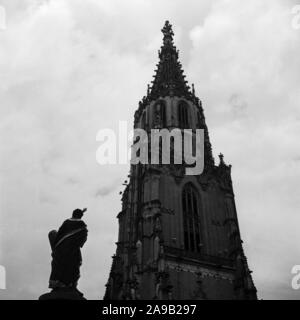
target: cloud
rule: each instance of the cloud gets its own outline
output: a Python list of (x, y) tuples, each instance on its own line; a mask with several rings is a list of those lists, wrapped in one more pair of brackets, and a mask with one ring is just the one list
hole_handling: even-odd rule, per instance
[(300, 223), (296, 213), (300, 206), (297, 189), (300, 171), (299, 164), (298, 138), (300, 133), (299, 90), (299, 31), (292, 29), (290, 10), (295, 1), (252, 1), (246, 4), (236, 0), (190, 1), (188, 5), (180, 1), (125, 1), (71, 0), (27, 1), (1, 1), (7, 10), (7, 29), (0, 32), (0, 97), (1, 101), (0, 114), (1, 262), (8, 272), (7, 290), (1, 293), (1, 298), (34, 299), (46, 291), (50, 268), (50, 250), (47, 238), (48, 231), (57, 227), (78, 207), (89, 207), (85, 217), (89, 230), (89, 238), (83, 250), (84, 262), (80, 287), (88, 298), (102, 298), (117, 238), (117, 214), (121, 209), (119, 191), (123, 189), (122, 183), (127, 176), (128, 166), (101, 166), (96, 163), (96, 133), (103, 128), (118, 129), (118, 120), (127, 120), (130, 129), (138, 101), (146, 92), (146, 85), (151, 81), (157, 61), (157, 51), (161, 44), (161, 28), (165, 19), (169, 19), (174, 26), (176, 43), (189, 81), (195, 83), (196, 92), (203, 102), (214, 151), (225, 153), (225, 160), (233, 164), (233, 180), (241, 229), (250, 266), (261, 298), (295, 297), (296, 293), (289, 286), (290, 268), (297, 262), (299, 236), (295, 225)]
[(108, 186), (104, 186), (104, 187), (98, 189), (95, 194), (96, 197), (101, 197), (106, 196), (111, 193), (111, 192), (115, 190), (116, 186), (120, 185), (119, 184), (119, 181), (116, 181), (118, 182), (113, 185)]

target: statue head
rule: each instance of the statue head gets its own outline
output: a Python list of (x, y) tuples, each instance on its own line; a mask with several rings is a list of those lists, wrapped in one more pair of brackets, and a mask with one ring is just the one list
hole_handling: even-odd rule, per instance
[(86, 208), (82, 210), (80, 209), (75, 209), (72, 214), (72, 218), (77, 219), (81, 219), (84, 213), (87, 209)]

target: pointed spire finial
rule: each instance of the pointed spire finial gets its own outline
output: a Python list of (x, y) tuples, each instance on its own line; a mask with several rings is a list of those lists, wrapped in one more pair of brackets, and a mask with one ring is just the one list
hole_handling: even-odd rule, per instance
[(197, 104), (199, 99), (195, 96), (195, 90), (191, 91), (191, 89), (188, 85), (188, 83), (185, 79), (185, 76), (182, 67), (182, 65), (179, 60), (179, 52), (174, 44), (173, 39), (174, 33), (171, 25), (167, 19), (162, 29), (163, 37), (163, 43), (160, 50), (158, 52), (159, 62), (155, 71), (154, 79), (151, 83), (150, 91), (147, 97), (151, 100), (157, 99), (158, 97), (173, 96), (183, 97), (187, 99), (192, 101)]
[(224, 155), (221, 153), (219, 154), (220, 164), (224, 164)]
[(165, 23), (165, 24), (162, 30), (161, 30), (164, 36), (163, 39), (164, 43), (168, 42), (172, 42), (173, 40), (174, 33), (172, 29), (172, 25), (170, 24), (168, 20)]

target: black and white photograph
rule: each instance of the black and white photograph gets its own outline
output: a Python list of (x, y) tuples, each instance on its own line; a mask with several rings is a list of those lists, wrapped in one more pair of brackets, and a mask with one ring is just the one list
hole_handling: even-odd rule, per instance
[[(0, 300), (33, 300), (42, 305), (44, 300), (84, 301), (97, 300), (103, 304), (97, 315), (136, 317), (139, 311), (135, 306), (138, 300), (149, 300), (148, 314), (198, 314), (204, 300), (300, 300), (300, 9), (299, 0), (0, 0)], [(117, 307), (120, 300), (127, 309)]]

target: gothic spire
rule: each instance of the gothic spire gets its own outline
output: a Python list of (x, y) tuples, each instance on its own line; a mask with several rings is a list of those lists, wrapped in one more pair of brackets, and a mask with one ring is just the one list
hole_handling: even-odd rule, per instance
[(155, 99), (161, 96), (183, 96), (187, 98), (192, 98), (193, 95), (185, 79), (185, 75), (183, 73), (182, 66), (178, 59), (178, 51), (174, 45), (173, 40), (174, 32), (173, 34), (172, 26), (167, 20), (162, 30), (163, 36), (163, 44), (159, 53), (159, 62), (157, 65), (156, 73), (152, 82), (152, 87), (150, 93), (150, 98)]

